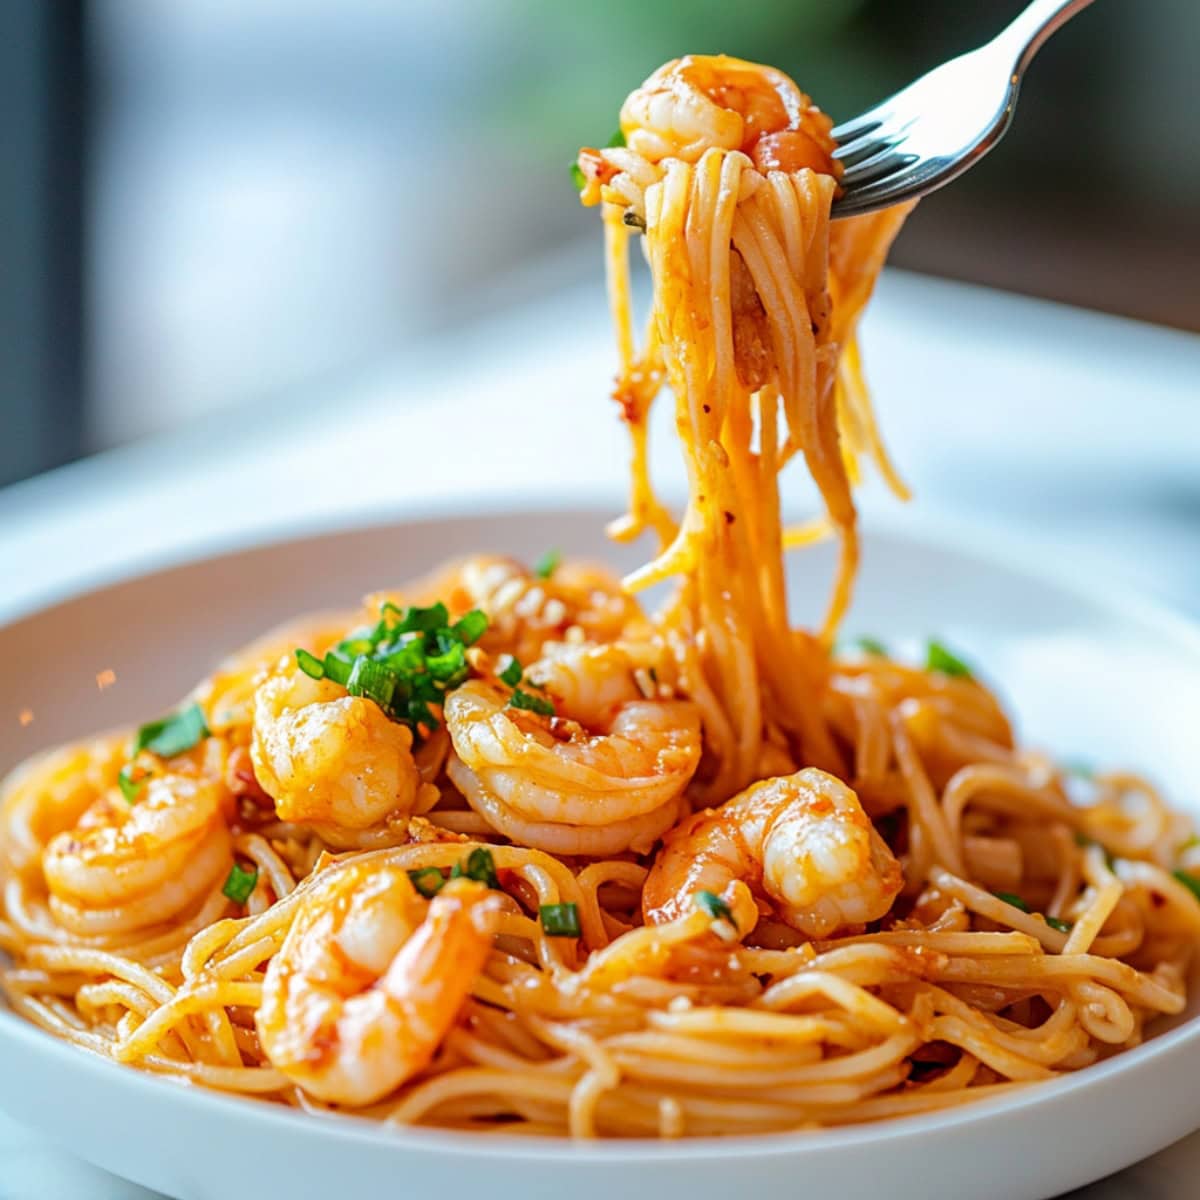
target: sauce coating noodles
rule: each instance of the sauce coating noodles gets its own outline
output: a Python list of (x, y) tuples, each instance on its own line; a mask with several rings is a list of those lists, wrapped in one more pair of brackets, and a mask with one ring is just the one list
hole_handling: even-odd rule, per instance
[[(1142, 778), (1119, 772), (1076, 778), (1017, 743), (999, 702), (955, 655), (933, 643), (925, 666), (894, 660), (877, 644), (835, 646), (860, 556), (853, 488), (870, 463), (901, 498), (908, 493), (884, 451), (863, 379), (855, 330), (904, 210), (830, 222), (838, 181), (828, 118), (781, 72), (726, 57), (688, 57), (663, 66), (621, 108), (621, 144), (580, 152), (583, 203), (600, 206), (619, 365), (614, 393), (632, 440), (631, 496), (614, 538), (656, 537), (656, 557), (622, 583), (591, 563), (549, 559), (536, 569), (490, 554), (456, 561), (424, 580), (368, 598), (360, 612), (314, 618), (267, 636), (225, 663), (164, 721), (43, 754), (9, 777), (0, 804), (4, 888), (0, 912), (0, 985), (15, 1012), (71, 1043), (150, 1072), (313, 1111), (342, 1110), (388, 1123), (573, 1138), (721, 1136), (867, 1121), (946, 1108), (1080, 1068), (1140, 1042), (1154, 1018), (1183, 1011), (1186, 971), (1200, 932), (1200, 857), (1188, 824)], [(810, 633), (790, 626), (783, 552), (828, 533), (839, 540), (838, 567), (822, 628)], [(656, 495), (648, 471), (646, 421), (664, 382), (673, 393), (690, 497), (678, 521)], [(818, 487), (826, 513), (809, 527), (783, 529), (780, 474), (800, 459)], [(632, 325), (628, 249), (640, 236), (654, 281), (650, 321), (639, 346)], [(673, 589), (659, 612), (643, 613), (635, 594), (668, 579)]]

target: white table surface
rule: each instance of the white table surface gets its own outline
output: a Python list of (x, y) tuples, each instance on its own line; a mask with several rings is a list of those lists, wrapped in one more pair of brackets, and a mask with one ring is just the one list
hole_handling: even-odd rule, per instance
[[(600, 286), (594, 281), (428, 342), (320, 394), (265, 405), (94, 458), (0, 492), (0, 621), (85, 586), (213, 547), (452, 505), (620, 496), (625, 458), (623, 433), (605, 396), (613, 358)], [(1047, 551), (1067, 554), (1102, 585), (1119, 580), (1200, 617), (1200, 338), (940, 281), (893, 272), (883, 280), (865, 332), (867, 363), (889, 442), (926, 511)], [(92, 1169), (0, 1115), (0, 1200), (132, 1200), (152, 1194)], [(1080, 1200), (1191, 1199), (1200, 1177), (1199, 1133), (1139, 1166), (1074, 1195)], [(863, 493), (865, 519), (905, 520), (875, 484)], [(663, 436), (655, 460), (671, 491), (678, 491), (682, 475)]]

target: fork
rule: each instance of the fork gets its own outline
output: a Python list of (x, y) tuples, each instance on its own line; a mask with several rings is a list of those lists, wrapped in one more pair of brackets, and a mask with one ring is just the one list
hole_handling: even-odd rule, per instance
[(1089, 5), (1093, 0), (1034, 0), (999, 35), (981, 47), (942, 64), (880, 104), (832, 130), (838, 146), (835, 156), (843, 166), (841, 195), (833, 204), (832, 217), (841, 218), (875, 210), (933, 192), (970, 168), (998, 143), (1011, 124), (1023, 74), (1041, 45), (1070, 18)]

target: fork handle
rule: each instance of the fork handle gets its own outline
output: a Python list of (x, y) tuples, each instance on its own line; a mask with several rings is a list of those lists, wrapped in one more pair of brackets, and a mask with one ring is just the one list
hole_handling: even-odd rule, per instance
[(1017, 73), (1022, 72), (1048, 38), (1072, 17), (1093, 2), (1093, 0), (1034, 0), (993, 40), (997, 43), (1008, 43), (1013, 50)]

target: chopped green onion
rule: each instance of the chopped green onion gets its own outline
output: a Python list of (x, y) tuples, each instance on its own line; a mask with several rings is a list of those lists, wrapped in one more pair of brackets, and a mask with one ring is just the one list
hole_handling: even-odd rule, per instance
[(732, 913), (727, 903), (714, 893), (706, 890), (700, 890), (695, 893), (696, 905), (714, 920), (723, 920), (733, 923)]
[(496, 890), (500, 888), (493, 857), (489, 849), (477, 847), (451, 869), (450, 878), (466, 878), (485, 884), (490, 888)]
[(888, 651), (886, 645), (878, 639), (871, 636), (858, 636), (852, 644), (867, 655), (875, 657), (887, 657)]
[(514, 688), (520, 683), (523, 673), (522, 667), (518, 659), (514, 656), (510, 656), (507, 664), (498, 674), (498, 678), (508, 686)]
[(570, 173), (572, 181), (578, 191), (583, 191), (587, 184), (587, 177), (579, 165), (577, 160), (572, 160), (570, 164)]
[(1179, 852), (1181, 853), (1195, 846), (1200, 845), (1200, 838), (1197, 834), (1193, 833), (1180, 845)]
[(625, 136), (622, 131), (618, 128), (610, 138), (606, 144), (606, 148), (621, 148), (626, 147), (627, 143)]
[(258, 879), (258, 870), (256, 866), (244, 871), (235, 861), (223, 886), (222, 892), (227, 898), (240, 905), (245, 904), (255, 887)]
[(325, 675), (325, 666), (323, 661), (304, 649), (296, 649), (295, 655), (299, 668), (307, 675), (314, 679), (321, 680)]
[(566, 937), (577, 938), (581, 936), (581, 930), (577, 905), (572, 902), (540, 906), (539, 913), (544, 932), (551, 937)]
[(347, 685), (353, 666), (353, 662), (345, 658), (335, 651), (331, 650), (326, 654), (323, 664), (325, 677), (343, 686)]
[(556, 715), (555, 706), (550, 700), (544, 697), (533, 695), (516, 687), (509, 701), (509, 706), (516, 709), (530, 711), (545, 716), (552, 717)]
[(479, 640), (488, 627), (488, 617), (480, 610), (476, 609), (468, 612), (452, 626), (453, 630), (465, 646), (470, 646)]
[(144, 784), (144, 779), (134, 780), (130, 773), (130, 766), (127, 765), (121, 769), (118, 775), (118, 785), (125, 800), (130, 804), (134, 803)]
[(415, 728), (422, 726), (432, 729), (437, 728), (437, 721), (427, 702), (422, 699), (415, 698), (408, 701), (402, 710), (404, 714), (403, 718)]
[(463, 683), (471, 672), (465, 650), (485, 633), (488, 622), (484, 613), (474, 609), (450, 626), (448, 606), (439, 602), (427, 607), (411, 606), (403, 609), (390, 601), (384, 601), (376, 625), (358, 629), (329, 650), (322, 661), (301, 648), (294, 652), (301, 669), (314, 678), (326, 678), (347, 688), (351, 694), (373, 700), (391, 720), (409, 724), (418, 739), (439, 724), (430, 705), (441, 705), (447, 692)]
[(449, 614), (445, 604), (439, 602), (429, 607), (409, 606), (399, 626), (399, 632), (431, 632), (448, 625)]
[(422, 669), (425, 660), (424, 641), (423, 634), (404, 635), (401, 641), (389, 644), (388, 648), (384, 651), (380, 660), (401, 677), (417, 673)]
[(169, 758), (189, 750), (210, 735), (203, 713), (199, 706), (193, 703), (186, 708), (159, 720), (141, 726), (135, 737), (131, 756), (135, 756), (143, 750), (148, 750), (164, 758)]
[(1173, 872), (1174, 877), (1188, 889), (1200, 901), (1200, 880), (1191, 874), (1181, 869), (1178, 869)]
[(426, 657), (426, 668), (433, 679), (454, 687), (465, 680), (469, 669), (466, 661), (465, 650), (461, 643), (455, 641), (445, 652)]
[(427, 867), (419, 869), (409, 870), (408, 875), (415, 889), (419, 894), (428, 899), (436, 895), (444, 885), (446, 881), (440, 869), (435, 867)]
[(1031, 912), (1028, 905), (1021, 896), (1011, 893), (998, 891), (993, 893), (995, 897), (1025, 913)]
[(1075, 831), (1073, 836), (1076, 845), (1082, 848), (1095, 844), (1094, 839), (1085, 834), (1080, 831)]
[(381, 708), (387, 710), (391, 705), (398, 681), (394, 672), (387, 666), (364, 656), (359, 656), (355, 661), (346, 685), (347, 690), (351, 695), (363, 697), (374, 701)]
[(972, 678), (972, 672), (969, 666), (960, 658), (936, 640), (930, 640), (927, 647), (927, 659), (926, 666), (928, 670), (935, 671), (950, 677), (963, 678)]
[(539, 579), (545, 580), (551, 577), (562, 561), (562, 552), (557, 549), (551, 549), (542, 554), (534, 566), (534, 575)]
[(1063, 933), (1069, 933), (1072, 928), (1071, 923), (1049, 915), (1045, 915), (1044, 918), (1046, 923), (1052, 928)]

